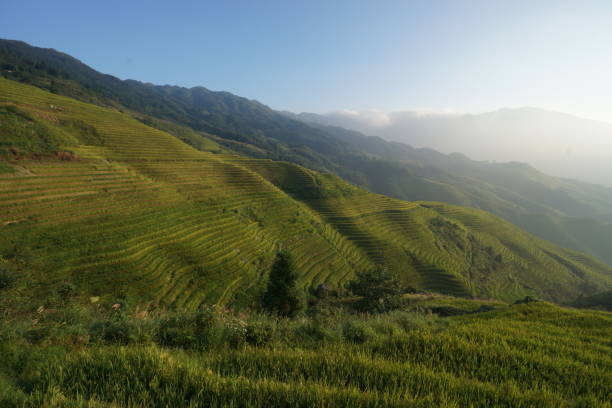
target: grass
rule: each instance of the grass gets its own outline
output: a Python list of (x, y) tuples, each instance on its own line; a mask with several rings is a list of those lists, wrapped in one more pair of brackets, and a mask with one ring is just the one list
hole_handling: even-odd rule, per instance
[(5, 163), (0, 162), (0, 174), (14, 173), (15, 172), (14, 168)]
[(36, 151), (39, 152), (47, 152), (59, 148), (61, 140), (51, 131), (28, 113), (11, 104), (2, 104), (0, 107), (0, 155), (8, 155), (10, 149), (12, 154), (18, 154), (23, 151), (28, 152)]
[(0, 346), (3, 357), (0, 367), (0, 406), (287, 406), (302, 406), (527, 407), (610, 407), (612, 384), (612, 317), (609, 313), (569, 309), (542, 302), (519, 305), (492, 303), (493, 310), (442, 319), (427, 311), (440, 303), (473, 311), (482, 303), (454, 298), (414, 296), (408, 309), (380, 315), (356, 315), (335, 304), (320, 304), (305, 317), (290, 320), (252, 313), (237, 314), (221, 309), (203, 309), (194, 313), (148, 312), (122, 305), (118, 310), (103, 302), (97, 306), (40, 311), (34, 320), (3, 321), (0, 331)]

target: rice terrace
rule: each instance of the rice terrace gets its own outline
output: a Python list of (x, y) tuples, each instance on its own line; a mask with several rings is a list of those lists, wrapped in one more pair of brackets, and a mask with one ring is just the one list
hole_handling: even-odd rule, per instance
[[(595, 1), (582, 4), (547, 1), (520, 11), (519, 2), (187, 3), (174, 6), (151, 3), (152, 20), (172, 25), (176, 50), (160, 39), (154, 60), (167, 67), (164, 52), (184, 79), (135, 59), (124, 66), (113, 64), (127, 48), (146, 61), (149, 49), (135, 47), (145, 34), (157, 38), (157, 28), (140, 19), (137, 25), (143, 32), (126, 39), (116, 56), (106, 46), (120, 43), (114, 33), (96, 47), (83, 48), (62, 33), (88, 40), (112, 7), (88, 4), (90, 26), (60, 27), (59, 22), (78, 17), (76, 8), (63, 15), (47, 5), (33, 12), (29, 24), (17, 24), (27, 14), (27, 5), (0, 5), (0, 37), (20, 37), (45, 47), (0, 38), (0, 407), (612, 407), (612, 187), (589, 173), (588, 162), (573, 176), (564, 175), (582, 147), (559, 133), (559, 143), (568, 143), (567, 165), (557, 172), (552, 155), (538, 162), (497, 159), (496, 152), (487, 151), (491, 158), (477, 161), (472, 137), (484, 130), (507, 142), (494, 128), (510, 125), (518, 141), (560, 131), (554, 119), (592, 139), (612, 145), (612, 124), (526, 109), (470, 114), (392, 112), (391, 109), (334, 110), (326, 104), (347, 104), (339, 95), (355, 97), (344, 85), (359, 67), (347, 66), (347, 76), (338, 76), (329, 50), (346, 58), (358, 58), (346, 33), (354, 33), (359, 23), (372, 22), (357, 35), (364, 47), (384, 61), (410, 67), (392, 48), (370, 48), (369, 35), (394, 43), (396, 34), (411, 38), (424, 28), (399, 23), (398, 16), (421, 16), (437, 28), (431, 44), (446, 35), (458, 15), (475, 22), (485, 18), (541, 18), (548, 25), (554, 13), (572, 20), (580, 10), (610, 16), (612, 8)], [(272, 32), (284, 33), (317, 56), (310, 90), (293, 81), (305, 59)], [(211, 84), (330, 114), (294, 113), (205, 87), (208, 74)], [(453, 131), (465, 135), (465, 152), (440, 152), (419, 144), (420, 134), (437, 143), (453, 119)], [(52, 42), (123, 78), (132, 75), (167, 82), (197, 85), (182, 87), (121, 79), (98, 71), (69, 55), (44, 45)], [(302, 32), (306, 20), (331, 36), (333, 43), (315, 42)], [(56, 20), (46, 39), (27, 29), (48, 14)], [(251, 43), (255, 54), (230, 54), (217, 47)], [(318, 68), (337, 83), (337, 92), (326, 93)], [(201, 43), (181, 35), (187, 30), (178, 20), (191, 21)], [(400, 81), (387, 66), (389, 101)], [(400, 94), (407, 105), (437, 94)], [(361, 83), (364, 96), (382, 105), (377, 92)], [(252, 69), (252, 75), (238, 75), (237, 57)], [(506, 27), (517, 34), (540, 38), (528, 28)], [(195, 49), (207, 49), (214, 58), (203, 63)], [(231, 33), (210, 41), (226, 22)], [(136, 5), (125, 5), (125, 16), (136, 17)], [(525, 92), (525, 103), (547, 106)], [(453, 51), (436, 49), (438, 57), (451, 59)], [(504, 87), (494, 88), (503, 107)], [(414, 53), (424, 52), (416, 43), (406, 43)], [(309, 93), (319, 92), (315, 105), (309, 105)], [(124, 18), (117, 18), (117, 30), (126, 29)], [(206, 17), (204, 26), (196, 24), (195, 14)], [(433, 65), (423, 81), (434, 81)]]

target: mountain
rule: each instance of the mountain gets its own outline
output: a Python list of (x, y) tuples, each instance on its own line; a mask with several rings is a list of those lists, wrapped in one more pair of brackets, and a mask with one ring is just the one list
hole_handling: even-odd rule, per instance
[(291, 163), (256, 159), (234, 154), (199, 151), (167, 133), (150, 127), (119, 110), (88, 104), (5, 79), (0, 79), (0, 102), (3, 115), (0, 144), (6, 150), (0, 182), (0, 259), (4, 273), (15, 282), (5, 300), (29, 307), (33, 299), (49, 308), (66, 300), (81, 301), (96, 297), (190, 309), (208, 302), (246, 307), (257, 300), (266, 283), (266, 278), (275, 250), (281, 246), (294, 254), (301, 287), (315, 287), (322, 282), (336, 287), (349, 279), (359, 270), (379, 265), (398, 273), (406, 286), (455, 295), (513, 299), (527, 295), (563, 302), (612, 288), (612, 270), (586, 255), (557, 247), (483, 211), (430, 202), (408, 202), (377, 195), (351, 185), (332, 175), (316, 172)]
[(88, 102), (138, 113), (141, 119), (145, 119), (142, 115), (170, 121), (187, 126), (199, 132), (211, 133), (218, 137), (221, 143), (235, 150), (261, 156), (293, 161), (323, 170), (331, 170), (337, 166), (320, 154), (338, 156), (351, 149), (321, 131), (312, 128), (300, 122), (289, 119), (260, 103), (225, 92), (214, 92), (202, 87), (188, 89), (175, 86), (157, 86), (132, 80), (122, 80), (96, 71), (70, 56), (51, 49), (36, 48), (20, 41), (0, 40), (0, 66), (4, 77), (37, 86), (50, 91)]
[(214, 92), (201, 87), (189, 89), (173, 86), (157, 86), (132, 80), (123, 81), (96, 71), (77, 60), (58, 51), (33, 47), (23, 42), (0, 40), (0, 68), (4, 77), (26, 83), (86, 102), (119, 110), (143, 123), (168, 133), (200, 150), (219, 153), (237, 153), (254, 158), (282, 160), (298, 164), (314, 170), (331, 173), (373, 192), (405, 200), (439, 201), (486, 210), (561, 246), (588, 253), (612, 265), (612, 189), (581, 182), (548, 176), (527, 165), (516, 163), (496, 163), (473, 161), (460, 154), (443, 154), (430, 149), (414, 148), (403, 143), (391, 142), (341, 128), (302, 122), (303, 117), (275, 111), (258, 102), (223, 92)]
[[(503, 218), (534, 234), (565, 247), (586, 252), (612, 265), (612, 188), (579, 181), (549, 176), (524, 163), (515, 162), (503, 163), (493, 163), (486, 161), (474, 161), (459, 153), (445, 154), (426, 148), (414, 148), (402, 143), (385, 141), (378, 137), (368, 137), (356, 132), (333, 126), (321, 125), (309, 122), (313, 126), (317, 126), (371, 154), (369, 161), (353, 164), (353, 168), (358, 168), (369, 175), (369, 182), (364, 183), (373, 191), (407, 200), (434, 200), (486, 210)], [(284, 114), (303, 120), (304, 115)]]
[(474, 159), (504, 162), (525, 162), (546, 173), (561, 177), (583, 180), (587, 182), (612, 186), (612, 124), (580, 118), (566, 114), (534, 108), (500, 109), (499, 110), (475, 115), (425, 114), (412, 111), (395, 112), (388, 114), (377, 112), (343, 112), (320, 115), (303, 113), (298, 116), (304, 121), (333, 126), (338, 126), (420, 147), (432, 148), (445, 153), (461, 152)]

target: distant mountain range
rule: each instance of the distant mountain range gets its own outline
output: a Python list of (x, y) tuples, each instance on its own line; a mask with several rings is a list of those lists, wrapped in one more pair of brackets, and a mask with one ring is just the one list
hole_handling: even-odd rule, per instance
[(460, 152), (473, 159), (503, 162), (515, 161), (527, 163), (548, 174), (612, 186), (612, 124), (580, 118), (571, 115), (534, 108), (518, 108), (514, 109), (504, 109), (476, 115), (427, 114), (410, 111), (396, 112), (388, 114), (380, 112), (339, 112), (322, 115), (302, 113), (295, 117), (307, 122), (331, 126), (338, 126), (395, 141), (403, 142), (416, 147), (429, 147), (445, 153)]
[(461, 154), (443, 154), (431, 149), (418, 148), (326, 124), (327, 118), (313, 115), (297, 115), (275, 111), (258, 102), (224, 92), (214, 92), (202, 87), (188, 89), (175, 86), (158, 86), (131, 80), (124, 81), (98, 72), (70, 56), (54, 50), (38, 48), (19, 41), (0, 40), (0, 70), (2, 76), (83, 101), (120, 110), (148, 125), (165, 131), (199, 149), (221, 153), (233, 152), (255, 158), (264, 158), (292, 162), (316, 170), (335, 174), (354, 184), (378, 193), (406, 200), (436, 201), (482, 209), (502, 217), (528, 231), (562, 246), (588, 253), (612, 265), (612, 189), (592, 184), (549, 176), (526, 164), (474, 161)]

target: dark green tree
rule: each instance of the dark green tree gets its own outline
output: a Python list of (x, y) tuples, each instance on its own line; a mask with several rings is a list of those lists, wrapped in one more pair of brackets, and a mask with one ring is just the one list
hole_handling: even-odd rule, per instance
[(358, 303), (358, 308), (363, 311), (370, 312), (383, 312), (399, 308), (404, 304), (402, 294), (404, 291), (400, 282), (394, 274), (383, 268), (376, 268), (376, 269), (361, 271), (356, 273), (356, 278), (348, 283), (347, 288), (355, 295), (363, 297)]
[(290, 254), (285, 251), (279, 251), (272, 266), (269, 278), (267, 289), (263, 296), (262, 303), (265, 309), (271, 312), (282, 316), (293, 317), (303, 310), (304, 306), (304, 302), (302, 294), (297, 287), (297, 277)]

